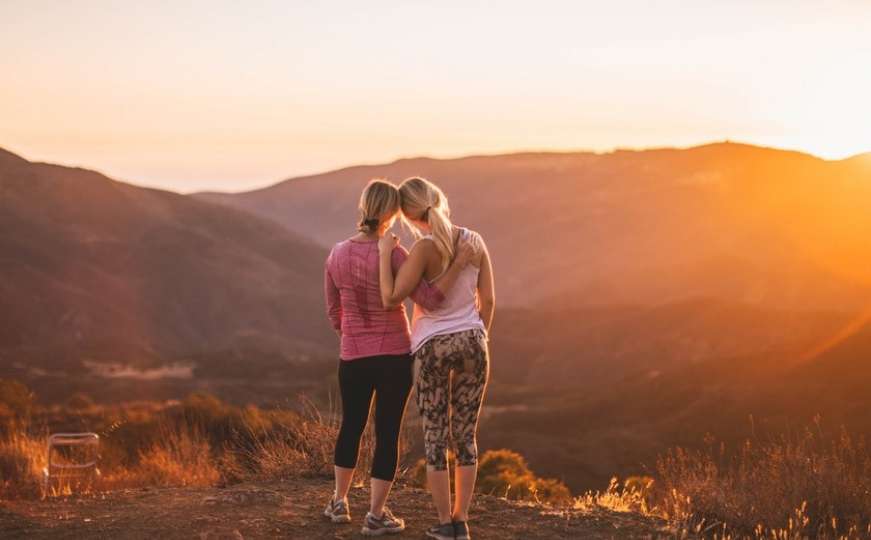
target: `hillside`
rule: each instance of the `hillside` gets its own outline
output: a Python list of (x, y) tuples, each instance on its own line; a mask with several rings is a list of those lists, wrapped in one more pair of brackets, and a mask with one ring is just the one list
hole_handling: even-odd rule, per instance
[(871, 250), (857, 231), (871, 229), (871, 217), (860, 202), (871, 196), (871, 165), (862, 156), (842, 161), (826, 161), (806, 154), (723, 142), (691, 148), (595, 153), (532, 153), (447, 159), (405, 159), (382, 165), (352, 167), (318, 175), (290, 179), (267, 188), (238, 194), (200, 193), (198, 198), (221, 203), (268, 217), (326, 246), (353, 231), (356, 203), (363, 184), (374, 176), (399, 181), (411, 175), (424, 175), (441, 185), (449, 196), (456, 221), (480, 230), (488, 241), (496, 266), (497, 289), (501, 303), (528, 306), (544, 301), (592, 304), (656, 304), (703, 296), (790, 308), (854, 308), (870, 295), (871, 267), (858, 270), (851, 261), (871, 257)]
[[(487, 232), (502, 279), (529, 278), (531, 286), (504, 285), (491, 342), (494, 362), (480, 437), (482, 449), (511, 448), (522, 452), (541, 473), (563, 480), (574, 490), (601, 489), (612, 475), (649, 474), (659, 453), (675, 444), (698, 446), (707, 431), (734, 441), (748, 434), (748, 416), (779, 426), (805, 422), (819, 411), (836, 422), (869, 405), (858, 390), (868, 379), (866, 331), (799, 366), (806, 353), (837, 335), (869, 300), (861, 279), (818, 252), (744, 242), (741, 231), (786, 238), (803, 232), (836, 240), (814, 249), (836, 249), (842, 255), (862, 255), (865, 244), (834, 229), (860, 231), (865, 219), (842, 197), (863, 194), (862, 156), (843, 162), (826, 162), (806, 155), (735, 145), (716, 145), (690, 149), (604, 154), (535, 154), (444, 160), (404, 160), (392, 165), (399, 179), (417, 167), (432, 167), (432, 177), (462, 169), (469, 183), (447, 180), (458, 216), (468, 215), (476, 199), (490, 223), (470, 224)], [(378, 168), (357, 168), (309, 179), (293, 180), (265, 190), (277, 204), (284, 189), (299, 208), (272, 217), (299, 218), (321, 245), (251, 212), (167, 192), (130, 186), (90, 171), (30, 162), (8, 153), (0, 153), (0, 333), (0, 376), (22, 380), (50, 403), (63, 403), (78, 390), (103, 403), (175, 399), (203, 390), (235, 403), (280, 404), (299, 391), (326, 405), (335, 397), (334, 339), (323, 316), (321, 281), (327, 234), (348, 235), (358, 186)], [(822, 205), (843, 204), (842, 218), (801, 224), (781, 219), (802, 197), (773, 199), (757, 222), (745, 217), (777, 190), (761, 180), (793, 175), (795, 185), (809, 190), (822, 176), (842, 170), (854, 176), (832, 176), (827, 192), (814, 192)], [(493, 212), (492, 205), (524, 203), (511, 188), (501, 198), (483, 197), (487, 183), (501, 182), (535, 191), (529, 227), (550, 231), (524, 246), (526, 229), (501, 227), (512, 213)], [(642, 263), (621, 259), (624, 253), (605, 242), (612, 232), (623, 245), (668, 250), (684, 233), (698, 238), (657, 273)], [(527, 182), (535, 171), (549, 171), (555, 185), (574, 186), (577, 208), (552, 211), (567, 201)], [(720, 171), (722, 202), (704, 181), (678, 190), (669, 176), (710, 169)], [(591, 266), (625, 264), (609, 278), (622, 285), (614, 290), (601, 283), (581, 292)], [(588, 259), (576, 269), (541, 279), (536, 273), (562, 256)], [(619, 217), (632, 209), (666, 212), (661, 229), (652, 213), (639, 222)], [(547, 226), (547, 219), (588, 220), (589, 228)], [(663, 208), (671, 204), (695, 216), (678, 225)], [(606, 189), (616, 198), (593, 209), (594, 193)], [(736, 229), (725, 212), (695, 214), (734, 204)], [(585, 250), (559, 249), (554, 240), (584, 244)], [(564, 418), (571, 418), (577, 434), (566, 439)], [(715, 256), (696, 266), (678, 261)], [(646, 201), (638, 199), (642, 184), (651, 186)], [(260, 192), (233, 196), (246, 201)], [(564, 295), (544, 293), (562, 286)], [(416, 425), (412, 406), (408, 425)]]
[[(673, 445), (700, 448), (708, 434), (734, 448), (745, 440), (765, 441), (802, 431), (802, 426), (817, 422), (826, 434), (839, 433), (843, 427), (852, 433), (867, 434), (871, 428), (871, 421), (865, 413), (871, 406), (871, 398), (866, 390), (871, 382), (871, 326), (866, 322), (836, 345), (810, 360), (803, 361), (805, 352), (814, 348), (808, 341), (742, 351), (713, 350), (696, 360), (670, 367), (618, 372), (603, 385), (586, 384), (576, 375), (574, 388), (551, 382), (547, 389), (524, 385), (526, 392), (513, 402), (525, 404), (491, 416), (483, 426), (481, 439), (493, 447), (513, 445), (521, 450), (541, 475), (559, 477), (575, 488), (602, 485), (618, 470), (621, 476), (656, 473), (656, 458)], [(566, 437), (566, 418), (570, 418), (574, 436)], [(530, 381), (542, 370), (531, 370)], [(664, 364), (658, 356), (651, 361)]]
[[(134, 369), (146, 380), (149, 368), (160, 378), (159, 367), (177, 363), (205, 371), (216, 362), (243, 364), (254, 375), (259, 361), (276, 366), (300, 361), (328, 350), (334, 338), (323, 318), (310, 315), (322, 312), (322, 294), (319, 287), (325, 250), (269, 221), (239, 211), (168, 192), (131, 186), (88, 170), (31, 162), (4, 151), (0, 157), (0, 368), (20, 378), (40, 375), (73, 377), (95, 371)], [(133, 384), (124, 398), (139, 397)], [(192, 376), (181, 367), (179, 377)]]
[[(234, 540), (264, 538), (312, 539), (333, 538), (358, 538), (360, 523), (368, 501), (368, 489), (353, 489), (350, 496), (353, 523), (345, 525), (333, 525), (322, 518), (322, 503), (330, 492), (330, 479), (294, 479), (287, 481), (237, 485), (227, 488), (173, 488), (132, 490), (96, 497), (0, 502), (0, 535), (5, 539), (88, 539), (92, 538), (179, 539)], [(492, 496), (480, 495), (474, 500), (472, 530), (475, 539), (486, 540), (581, 538), (593, 540), (668, 537), (668, 531), (660, 520), (630, 513), (614, 512), (601, 509), (549, 513), (542, 508), (514, 503)], [(434, 514), (429, 493), (416, 488), (397, 486), (391, 494), (390, 505), (396, 514), (406, 519), (408, 527), (402, 537), (422, 537)]]
[[(765, 352), (806, 350), (835, 333), (846, 323), (848, 317), (838, 312), (792, 311), (705, 298), (694, 299), (649, 307), (617, 305), (567, 308), (502, 309), (491, 336), (493, 352), (500, 364), (496, 366), (500, 381), (552, 389), (569, 386), (576, 389), (619, 382), (629, 374), (639, 374), (653, 378), (669, 371), (719, 358), (729, 358)], [(784, 368), (797, 360), (784, 358)]]

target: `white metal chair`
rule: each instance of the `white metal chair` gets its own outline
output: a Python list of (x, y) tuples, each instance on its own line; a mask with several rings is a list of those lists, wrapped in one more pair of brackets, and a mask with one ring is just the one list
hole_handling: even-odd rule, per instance
[[(57, 433), (49, 436), (47, 446), (47, 465), (44, 469), (45, 489), (48, 494), (52, 479), (62, 477), (68, 477), (72, 475), (61, 473), (82, 472), (91, 468), (98, 477), (100, 472), (97, 466), (99, 443), (99, 434), (87, 432), (89, 433)], [(57, 463), (53, 462), (54, 449), (60, 447), (71, 447), (73, 446), (94, 447), (93, 458), (86, 462), (76, 463)]]

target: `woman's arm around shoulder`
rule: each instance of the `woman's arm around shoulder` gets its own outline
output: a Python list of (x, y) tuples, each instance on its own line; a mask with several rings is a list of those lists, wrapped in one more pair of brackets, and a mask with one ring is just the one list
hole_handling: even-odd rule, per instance
[[(425, 279), (421, 279), (408, 296), (417, 304), (428, 310), (433, 310), (438, 308), (445, 300), (445, 294), (435, 285), (430, 283)], [(400, 245), (394, 248), (392, 255), (392, 270), (395, 276), (406, 261), (409, 255), (405, 248)], [(394, 283), (396, 279), (394, 276)], [(387, 305), (384, 307), (391, 307)]]
[(391, 245), (385, 240), (383, 245), (379, 242), (380, 255), (379, 280), (384, 308), (393, 307), (401, 303), (406, 297), (411, 296), (414, 301), (426, 309), (435, 309), (444, 301), (445, 295), (455, 283), (461, 270), (475, 257), (474, 248), (467, 242), (461, 243), (458, 253), (447, 270), (434, 284), (430, 284), (424, 279), (428, 263), (439, 256), (434, 243), (428, 239), (420, 239), (414, 243), (410, 253), (406, 254), (404, 249), (397, 245), (399, 240), (394, 240), (395, 249), (389, 255), (384, 251)]
[[(423, 277), (426, 265), (425, 254), (420, 246), (420, 241), (416, 242), (408, 256), (404, 258), (404, 253), (395, 254), (395, 249), (400, 244), (397, 236), (388, 233), (378, 241), (379, 254), (379, 282), (383, 307), (390, 308), (399, 305), (411, 292)], [(394, 261), (401, 263), (394, 279)]]

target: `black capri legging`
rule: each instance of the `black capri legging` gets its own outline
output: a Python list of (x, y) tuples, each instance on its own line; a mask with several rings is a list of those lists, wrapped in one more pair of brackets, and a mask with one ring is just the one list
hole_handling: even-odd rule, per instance
[(352, 468), (356, 466), (361, 438), (367, 422), (372, 399), (375, 394), (375, 430), (376, 440), (371, 474), (372, 478), (393, 482), (398, 460), (398, 446), (402, 420), (412, 385), (412, 357), (406, 354), (374, 356), (339, 362), (338, 378), (342, 402), (342, 421), (335, 449), (335, 465), (346, 468)]

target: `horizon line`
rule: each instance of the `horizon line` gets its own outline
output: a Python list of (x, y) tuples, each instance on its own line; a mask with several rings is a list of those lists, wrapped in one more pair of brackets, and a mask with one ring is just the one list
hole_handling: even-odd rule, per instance
[(264, 190), (285, 182), (311, 178), (355, 168), (389, 166), (404, 161), (422, 160), (451, 161), (466, 159), (505, 157), (529, 154), (546, 155), (561, 155), (582, 154), (605, 155), (623, 152), (632, 152), (637, 153), (669, 150), (684, 151), (718, 145), (731, 145), (805, 155), (823, 161), (833, 163), (846, 161), (871, 154), (871, 149), (837, 159), (829, 159), (805, 150), (746, 142), (725, 138), (685, 145), (615, 146), (600, 150), (585, 148), (570, 149), (550, 148), (537, 148), (509, 150), (490, 153), (479, 153), (452, 155), (421, 154), (417, 155), (401, 155), (389, 161), (373, 162), (360, 162), (316, 172), (295, 174), (271, 181), (261, 186), (234, 191), (214, 190), (209, 189), (201, 190), (184, 191), (169, 189), (165, 187), (110, 175), (95, 167), (85, 165), (36, 160), (31, 160), (21, 154), (11, 150), (6, 146), (0, 146), (0, 150), (25, 160), (29, 163), (53, 165), (92, 171), (111, 179), (138, 187), (172, 192), (183, 195), (210, 194), (236, 195)]

